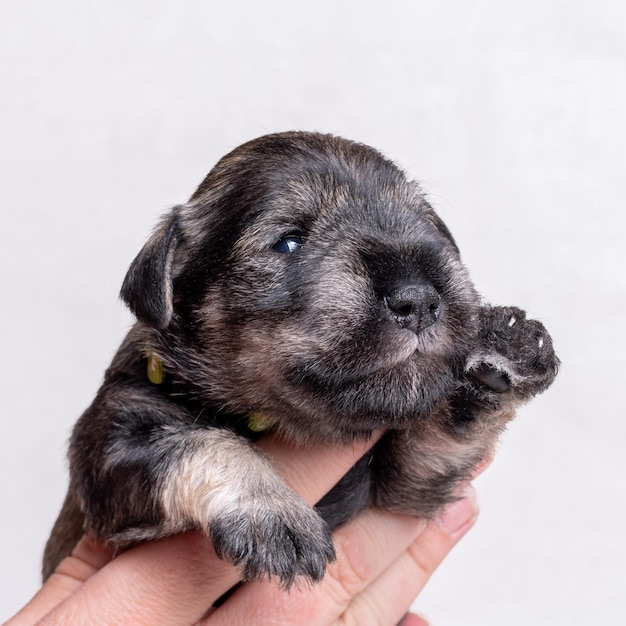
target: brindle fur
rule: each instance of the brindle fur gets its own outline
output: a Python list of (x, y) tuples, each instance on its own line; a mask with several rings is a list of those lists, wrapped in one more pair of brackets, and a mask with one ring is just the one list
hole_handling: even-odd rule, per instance
[[(245, 580), (276, 575), (287, 587), (300, 575), (317, 582), (334, 556), (330, 530), (370, 505), (429, 518), (454, 497), (456, 488), (488, 453), (517, 406), (549, 386), (559, 365), (545, 328), (516, 308), (491, 307), (481, 301), (461, 261), (455, 242), (416, 184), (373, 148), (328, 135), (295, 132), (266, 136), (241, 146), (219, 161), (187, 203), (170, 210), (132, 264), (122, 287), (122, 296), (138, 319), (121, 346), (94, 401), (75, 426), (69, 449), (71, 487), (46, 549), (43, 572), (47, 578), (84, 531), (116, 548), (197, 528), (209, 534), (218, 555), (240, 566)], [(370, 436), (374, 429), (386, 429), (386, 436), (314, 509), (289, 490), (254, 445), (245, 419), (252, 411), (265, 414), (280, 437), (303, 444), (343, 444)], [(161, 359), (166, 374), (163, 384), (151, 384), (145, 373), (149, 357)], [(288, 236), (300, 238), (291, 252), (284, 244)]]

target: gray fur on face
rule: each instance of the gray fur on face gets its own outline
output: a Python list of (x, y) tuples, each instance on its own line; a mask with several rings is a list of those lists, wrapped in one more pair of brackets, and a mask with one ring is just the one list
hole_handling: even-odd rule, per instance
[[(491, 449), (516, 406), (549, 386), (559, 365), (544, 327), (514, 307), (491, 307), (481, 301), (461, 261), (455, 241), (415, 183), (372, 148), (331, 136), (308, 133), (287, 133), (262, 137), (238, 148), (218, 163), (188, 202), (169, 211), (132, 264), (122, 287), (122, 296), (138, 319), (117, 354), (93, 403), (76, 424), (70, 444), (71, 481), (68, 496), (46, 549), (43, 576), (47, 577), (84, 531), (117, 547), (198, 528), (210, 537), (218, 555), (240, 566), (245, 580), (275, 575), (287, 587), (299, 576), (318, 581), (334, 554), (329, 531), (369, 504), (429, 518), (455, 497), (455, 491)], [(374, 448), (313, 510), (287, 488), (252, 442), (257, 435), (247, 425), (250, 414), (259, 414), (281, 437), (301, 443), (345, 443), (370, 436), (374, 428), (388, 431)], [(149, 360), (163, 365), (164, 381), (150, 381), (145, 372)]]

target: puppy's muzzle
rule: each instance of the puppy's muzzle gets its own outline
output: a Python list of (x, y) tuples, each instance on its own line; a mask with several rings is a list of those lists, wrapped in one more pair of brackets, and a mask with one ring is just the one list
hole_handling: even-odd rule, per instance
[(389, 317), (400, 326), (417, 334), (437, 321), (440, 315), (441, 298), (434, 286), (426, 281), (418, 281), (410, 284), (396, 286), (388, 295), (384, 296), (383, 300)]

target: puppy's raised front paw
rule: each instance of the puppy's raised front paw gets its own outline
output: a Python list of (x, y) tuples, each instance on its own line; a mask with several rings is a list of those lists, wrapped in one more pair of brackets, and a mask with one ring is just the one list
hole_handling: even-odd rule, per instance
[(280, 502), (247, 502), (244, 507), (214, 518), (209, 525), (208, 532), (217, 556), (241, 567), (245, 581), (276, 576), (284, 587), (289, 588), (299, 576), (314, 582), (320, 581), (324, 575), (327, 564), (335, 559), (335, 553), (329, 527), (312, 507), (311, 507), (294, 494), (286, 500), (282, 494)]
[(479, 341), (479, 349), (468, 365), (468, 374), (482, 385), (497, 393), (503, 393), (510, 390), (518, 396), (526, 398), (545, 390), (553, 381), (558, 369), (559, 362), (554, 350), (551, 338), (542, 323), (536, 320), (528, 320), (524, 311), (515, 307), (486, 307), (481, 311)]

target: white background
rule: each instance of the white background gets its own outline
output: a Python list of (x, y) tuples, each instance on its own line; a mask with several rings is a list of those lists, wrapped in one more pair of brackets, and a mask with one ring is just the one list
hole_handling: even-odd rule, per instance
[(217, 159), (239, 143), (264, 133), (295, 128), (333, 132), (377, 146), (420, 180), (457, 240), (480, 291), (494, 303), (521, 305), (549, 327), (564, 365), (555, 386), (523, 410), (506, 435), (497, 462), (478, 482), (483, 511), (476, 527), (441, 568), (415, 606), (438, 626), (619, 625), (626, 623), (625, 348), (626, 267), (623, 178), (626, 136), (626, 5), (619, 0), (567, 1), (393, 1), (357, 0), (192, 2), (188, 1), (4, 0), (0, 1), (0, 275), (2, 300), (0, 334), (0, 619), (17, 609), (37, 588), (40, 553), (65, 491), (65, 445), (72, 424), (94, 395), (103, 372), (132, 319), (116, 298), (125, 270), (162, 211), (187, 198)]

